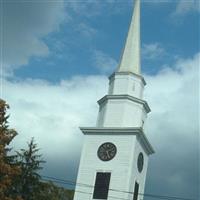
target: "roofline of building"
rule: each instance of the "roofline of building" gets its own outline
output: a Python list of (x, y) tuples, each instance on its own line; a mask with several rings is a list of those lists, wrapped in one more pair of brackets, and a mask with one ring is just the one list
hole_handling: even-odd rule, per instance
[(124, 128), (118, 127), (80, 127), (80, 129), (84, 135), (120, 135), (136, 135), (139, 139), (144, 147), (148, 155), (155, 153), (155, 152), (152, 146), (148, 140), (141, 127), (128, 127)]
[(119, 100), (120, 99), (126, 99), (130, 100), (134, 102), (136, 102), (143, 105), (145, 110), (147, 111), (145, 112), (149, 113), (151, 110), (148, 104), (145, 100), (142, 100), (138, 98), (125, 94), (121, 94), (123, 95), (105, 95), (104, 97), (97, 101), (99, 105), (103, 103), (103, 102), (108, 100), (109, 99)]

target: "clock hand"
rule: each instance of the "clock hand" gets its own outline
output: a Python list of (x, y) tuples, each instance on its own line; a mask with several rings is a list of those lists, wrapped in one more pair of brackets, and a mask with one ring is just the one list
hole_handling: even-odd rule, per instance
[(106, 151), (107, 157), (110, 158), (110, 155), (109, 155), (108, 151)]

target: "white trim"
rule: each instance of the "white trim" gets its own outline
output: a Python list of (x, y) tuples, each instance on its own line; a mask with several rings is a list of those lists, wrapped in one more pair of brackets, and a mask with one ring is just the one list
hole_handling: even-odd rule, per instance
[(121, 95), (105, 95), (104, 97), (97, 101), (99, 105), (100, 105), (106, 101), (110, 99), (118, 100), (121, 99), (127, 99), (129, 100), (143, 105), (146, 112), (149, 113), (151, 110), (148, 104), (145, 100), (142, 100), (138, 98), (125, 94)]
[(127, 128), (109, 127), (80, 127), (80, 129), (84, 135), (137, 135), (139, 138), (141, 142), (144, 146), (144, 148), (148, 155), (155, 153), (154, 149), (153, 148), (147, 138), (143, 131), (142, 127), (133, 127)]
[(135, 76), (141, 79), (143, 84), (144, 84), (145, 87), (146, 83), (146, 82), (143, 76), (132, 72), (116, 72), (112, 73), (109, 77), (110, 82), (116, 75), (128, 75)]

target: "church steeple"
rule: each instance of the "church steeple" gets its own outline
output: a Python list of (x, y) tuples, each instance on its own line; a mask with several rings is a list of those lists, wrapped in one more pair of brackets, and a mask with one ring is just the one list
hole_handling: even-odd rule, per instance
[[(101, 199), (112, 200), (117, 198), (130, 200), (137, 199), (143, 200), (143, 196), (138, 195), (144, 193), (145, 182), (149, 156), (155, 152), (144, 133), (144, 126), (147, 115), (150, 111), (148, 104), (143, 98), (143, 91), (146, 83), (140, 73), (140, 0), (135, 0), (135, 7), (126, 42), (119, 67), (109, 78), (109, 87), (108, 94), (98, 101), (99, 109), (96, 127), (80, 127), (83, 133), (85, 138), (78, 172), (77, 183), (84, 183), (93, 187), (84, 187), (79, 184), (76, 185), (74, 200), (84, 200), (88, 199), (95, 200)], [(130, 191), (124, 193), (118, 191)]]
[(120, 63), (117, 71), (120, 72), (131, 72), (140, 75), (140, 0), (135, 0), (135, 4), (132, 19), (130, 25), (128, 34), (125, 45), (122, 55)]

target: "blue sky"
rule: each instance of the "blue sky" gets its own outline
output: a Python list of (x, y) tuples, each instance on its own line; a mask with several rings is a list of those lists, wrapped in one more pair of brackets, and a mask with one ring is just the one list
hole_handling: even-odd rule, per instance
[[(48, 46), (49, 53), (43, 57), (34, 56), (30, 56), (28, 63), (14, 71), (15, 76), (19, 78), (34, 78), (45, 79), (51, 82), (57, 82), (64, 78), (82, 74), (88, 74), (111, 73), (114, 67), (110, 69), (106, 70), (101, 69), (101, 66), (97, 66), (97, 61), (100, 56), (93, 53), (96, 51), (117, 62), (112, 65), (118, 63), (125, 40), (132, 13), (132, 1), (116, 1), (116, 3), (109, 3), (103, 0), (100, 4), (80, 2), (75, 1), (79, 8), (73, 9), (72, 5), (66, 3), (66, 5), (63, 12), (67, 15), (61, 22), (58, 29), (39, 38)], [(142, 3), (141, 28), (142, 45), (148, 45), (157, 44), (157, 51), (160, 50), (162, 55), (157, 55), (155, 59), (148, 58), (148, 55), (144, 56), (142, 67), (143, 72), (149, 74), (154, 74), (158, 72), (166, 61), (171, 64), (177, 57), (189, 57), (195, 54), (199, 50), (198, 39), (198, 11), (193, 8), (186, 14), (175, 14), (178, 1), (154, 3), (145, 1)], [(93, 10), (90, 14), (90, 8)]]
[[(132, 12), (133, 1), (125, 0), (45, 1), (18, 1), (4, 0), (0, 3), (1, 31), (1, 95), (10, 105), (10, 126), (18, 131), (18, 135), (13, 143), (15, 150), (26, 146), (26, 142), (33, 136), (36, 140), (47, 163), (44, 166), (43, 174), (72, 180), (76, 180), (81, 149), (83, 142), (83, 137), (78, 127), (83, 126), (95, 126), (98, 109), (96, 101), (106, 94), (108, 85), (107, 77), (114, 71), (118, 64), (125, 40)], [(198, 199), (199, 178), (199, 66), (200, 61), (199, 40), (199, 17), (200, 13), (199, 2), (194, 0), (142, 1), (141, 19), (142, 59), (142, 71), (147, 84), (144, 95), (152, 110), (145, 124), (146, 128), (146, 134), (156, 151), (150, 160), (147, 178), (146, 189), (147, 193), (194, 198)]]

